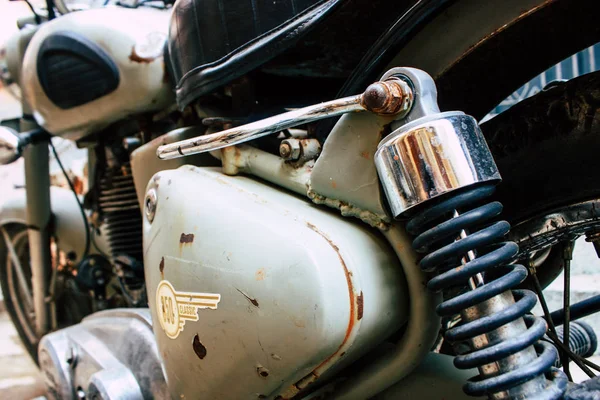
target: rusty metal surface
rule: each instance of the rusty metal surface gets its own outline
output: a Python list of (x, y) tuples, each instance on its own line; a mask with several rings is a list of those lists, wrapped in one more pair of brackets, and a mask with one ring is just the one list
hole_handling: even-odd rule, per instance
[[(290, 398), (315, 381), (332, 377), (334, 373), (364, 354), (398, 328), (407, 318), (407, 289), (400, 266), (389, 245), (366, 226), (316, 207), (296, 196), (244, 177), (228, 177), (214, 169), (185, 166), (176, 170), (159, 172), (160, 179), (151, 179), (149, 186), (158, 192), (158, 206), (153, 222), (144, 221), (145, 271), (153, 319), (159, 318), (154, 300), (158, 283), (165, 279), (178, 291), (220, 294), (220, 301), (217, 308), (199, 310), (197, 322), (188, 320), (177, 338), (170, 340), (157, 322), (155, 333), (168, 375), (172, 397), (224, 399)], [(192, 243), (181, 244), (182, 234), (195, 236)]]
[(309, 196), (315, 203), (321, 204), (340, 209), (343, 215), (351, 216), (359, 218), (373, 226), (385, 228), (391, 220), (383, 201), (383, 196), (374, 162), (374, 154), (380, 141), (387, 132), (387, 126), (394, 118), (369, 114), (349, 114), (342, 117), (337, 124), (325, 143), (321, 154), (315, 165), (311, 174)]
[(410, 310), (406, 328), (397, 343), (389, 343), (384, 351), (374, 351), (375, 356), (359, 370), (349, 376), (345, 384), (336, 389), (336, 394), (334, 398), (347, 400), (366, 399), (391, 387), (409, 374), (418, 367), (430, 351), (438, 337), (440, 326), (440, 318), (435, 314), (435, 309), (441, 301), (441, 294), (426, 290), (425, 283), (427, 279), (424, 272), (420, 268), (418, 264), (419, 257), (412, 248), (412, 239), (408, 234), (404, 226), (396, 223), (382, 232), (396, 254), (401, 263), (408, 286), (410, 301)]

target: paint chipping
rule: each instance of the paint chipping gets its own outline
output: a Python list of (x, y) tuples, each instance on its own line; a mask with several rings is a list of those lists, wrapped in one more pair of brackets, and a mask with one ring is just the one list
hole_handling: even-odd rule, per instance
[(241, 294), (253, 305), (258, 308), (259, 308), (259, 304), (257, 300), (256, 299), (249, 296), (238, 288), (235, 289)]
[(162, 257), (159, 265), (159, 269), (161, 276), (162, 279), (164, 279), (164, 270), (165, 266), (164, 257)]
[(261, 377), (265, 378), (269, 376), (269, 372), (268, 369), (263, 366), (259, 364), (256, 368), (257, 372)]
[(180, 243), (182, 244), (193, 243), (194, 239), (194, 234), (188, 234), (182, 233), (180, 239)]
[(205, 346), (200, 342), (198, 334), (196, 334), (193, 339), (193, 347), (194, 351), (196, 354), (200, 359), (204, 359), (205, 358), (207, 354), (207, 350)]
[(358, 316), (358, 305), (356, 300), (355, 302), (355, 295), (352, 277), (342, 256), (339, 248), (325, 233), (321, 231), (313, 224), (307, 221), (306, 226), (324, 238), (330, 245), (337, 254), (345, 273), (348, 286), (350, 312), (350, 316), (344, 339), (336, 351), (332, 354), (310, 373), (317, 376), (330, 367), (333, 362), (340, 357), (339, 354), (343, 352), (348, 346), (350, 338), (355, 328), (355, 324), (360, 318), (355, 319), (354, 316)]
[(133, 46), (132, 50), (129, 57), (130, 61), (138, 63), (150, 63), (156, 59), (156, 57), (144, 57), (139, 55), (136, 50), (135, 46)]
[(357, 319), (360, 320), (362, 319), (363, 315), (363, 300), (364, 302), (363, 292), (361, 291), (359, 296), (357, 298)]
[(260, 281), (264, 280), (265, 276), (266, 276), (266, 272), (264, 268), (261, 268), (257, 270), (255, 274), (255, 279), (256, 281)]

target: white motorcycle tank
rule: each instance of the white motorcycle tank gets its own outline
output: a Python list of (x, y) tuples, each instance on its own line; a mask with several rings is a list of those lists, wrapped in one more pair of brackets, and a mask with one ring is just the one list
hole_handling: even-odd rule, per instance
[(174, 95), (167, 73), (163, 56), (168, 29), (170, 11), (147, 8), (130, 9), (120, 8), (103, 8), (72, 13), (43, 24), (33, 37), (25, 53), (20, 81), (24, 95), (38, 124), (51, 133), (72, 140), (78, 140), (88, 135), (99, 131), (114, 122), (133, 115), (164, 109), (174, 103)]

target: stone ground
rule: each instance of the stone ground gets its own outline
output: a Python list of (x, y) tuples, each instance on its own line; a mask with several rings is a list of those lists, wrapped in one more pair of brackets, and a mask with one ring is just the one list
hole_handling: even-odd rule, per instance
[(0, 312), (0, 399), (22, 400), (28, 400), (36, 397), (41, 396), (45, 393), (42, 377), (34, 362), (21, 344), (19, 337), (6, 312)]

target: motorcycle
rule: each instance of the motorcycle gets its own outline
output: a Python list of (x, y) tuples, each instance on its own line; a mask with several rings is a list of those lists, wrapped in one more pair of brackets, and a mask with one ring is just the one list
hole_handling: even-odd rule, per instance
[[(482, 124), (477, 121), (525, 81), (560, 60), (600, 40), (597, 1), (538, 0), (494, 2), (421, 0), (301, 0), (268, 2), (178, 0), (174, 5), (144, 1), (72, 12), (64, 2), (48, 3), (48, 20), (25, 25), (6, 47), (6, 79), (16, 80), (24, 95), (20, 133), (0, 127), (0, 163), (24, 159), (26, 184), (0, 208), (0, 281), (6, 307), (26, 348), (41, 367), (50, 398), (143, 399), (390, 399), (409, 398), (572, 399), (594, 395), (594, 379), (580, 385), (569, 382), (571, 361), (593, 376), (598, 367), (586, 358), (595, 350), (593, 329), (573, 320), (598, 310), (598, 299), (570, 305), (568, 279), (574, 239), (584, 236), (596, 246), (600, 240), (598, 164), (597, 115), (600, 77), (596, 72), (554, 85)], [(60, 164), (51, 136), (72, 140), (88, 150), (87, 191), (80, 194), (61, 163), (69, 189), (49, 185), (49, 150)], [(565, 270), (565, 307), (552, 314), (546, 307), (542, 289)], [(544, 318), (530, 314), (539, 296), (544, 308)]]

